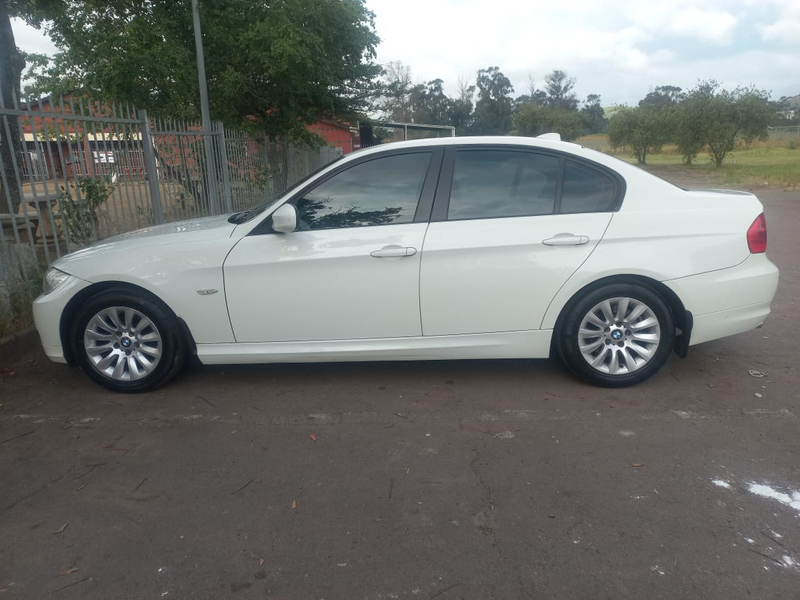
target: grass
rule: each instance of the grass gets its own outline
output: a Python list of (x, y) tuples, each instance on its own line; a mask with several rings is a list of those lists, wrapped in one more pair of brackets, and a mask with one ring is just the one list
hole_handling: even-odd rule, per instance
[[(748, 147), (742, 147), (727, 155), (721, 168), (716, 168), (707, 153), (699, 154), (692, 165), (685, 165), (675, 146), (665, 146), (660, 153), (648, 155), (647, 164), (661, 169), (704, 177), (729, 186), (749, 188), (764, 186), (790, 188), (800, 187), (800, 140), (772, 139), (762, 142), (757, 142)], [(635, 158), (621, 151), (612, 150), (605, 135), (592, 135), (579, 138), (577, 142), (594, 149), (610, 154), (635, 164)]]

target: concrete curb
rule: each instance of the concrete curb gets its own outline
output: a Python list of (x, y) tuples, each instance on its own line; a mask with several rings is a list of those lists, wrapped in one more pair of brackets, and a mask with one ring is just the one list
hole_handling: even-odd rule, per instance
[(32, 326), (22, 331), (0, 339), (0, 365), (15, 362), (37, 350), (40, 346), (40, 340), (35, 327)]

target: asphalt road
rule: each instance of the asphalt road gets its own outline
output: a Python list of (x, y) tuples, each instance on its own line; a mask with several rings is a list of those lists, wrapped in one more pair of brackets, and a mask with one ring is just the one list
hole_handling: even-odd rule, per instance
[(197, 599), (300, 598), (304, 599), (477, 598), (800, 598), (800, 457), (798, 367), (800, 192), (759, 190), (769, 220), (769, 255), (783, 272), (772, 315), (762, 330), (692, 348), (688, 360), (673, 358), (655, 378), (630, 390), (604, 390), (578, 383), (554, 361), (514, 361), (270, 366), (190, 369), (162, 391), (137, 396), (114, 395), (95, 386), (77, 370), (48, 363), (40, 352), (18, 356), (0, 369), (0, 598)]

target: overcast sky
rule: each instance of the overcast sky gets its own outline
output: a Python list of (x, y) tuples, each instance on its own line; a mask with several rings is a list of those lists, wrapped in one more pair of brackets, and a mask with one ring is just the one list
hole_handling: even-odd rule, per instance
[[(378, 50), (378, 62), (399, 61), (409, 66), (416, 83), (441, 77), (449, 94), (456, 94), (458, 78), (473, 80), (478, 69), (497, 65), (511, 79), (516, 95), (527, 93), (530, 77), (541, 88), (545, 74), (561, 68), (577, 79), (575, 90), (580, 100), (592, 93), (601, 94), (603, 105), (638, 102), (652, 87), (669, 84), (691, 89), (700, 79), (716, 79), (728, 88), (752, 84), (772, 92), (772, 98), (800, 94), (800, 0), (521, 0), (366, 0), (367, 6), (375, 13), (377, 31), (382, 40)], [(15, 21), (14, 28), (18, 46), (29, 52), (53, 53), (54, 48), (42, 34)]]
[(693, 87), (699, 79), (716, 79), (726, 87), (752, 84), (772, 92), (772, 97), (800, 94), (800, 0), (376, 0), (367, 0), (367, 4), (376, 16), (376, 30), (383, 41), (378, 49), (379, 62), (400, 61), (409, 66), (417, 83), (440, 77), (451, 95), (456, 90), (458, 77), (474, 80), (477, 69), (497, 65), (511, 79), (516, 95), (527, 93), (529, 77), (541, 88), (544, 76), (555, 69), (564, 70), (577, 79), (575, 90), (581, 100), (593, 92), (601, 95), (604, 106), (619, 103), (636, 104), (653, 86), (674, 84), (685, 89)]

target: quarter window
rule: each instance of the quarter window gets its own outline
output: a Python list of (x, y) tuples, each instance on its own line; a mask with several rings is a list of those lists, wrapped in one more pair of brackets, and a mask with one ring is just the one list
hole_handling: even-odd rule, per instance
[(465, 150), (456, 153), (448, 213), (448, 220), (525, 216), (551, 214), (554, 209), (558, 175), (558, 158), (551, 156), (527, 152), (498, 150)]
[(430, 151), (382, 157), (358, 164), (335, 175), (307, 193), (296, 202), (299, 230), (343, 228), (405, 223), (413, 221), (431, 156)]
[(567, 213), (602, 212), (610, 211), (616, 198), (617, 191), (613, 181), (605, 175), (595, 170), (567, 160), (565, 166), (560, 212)]

